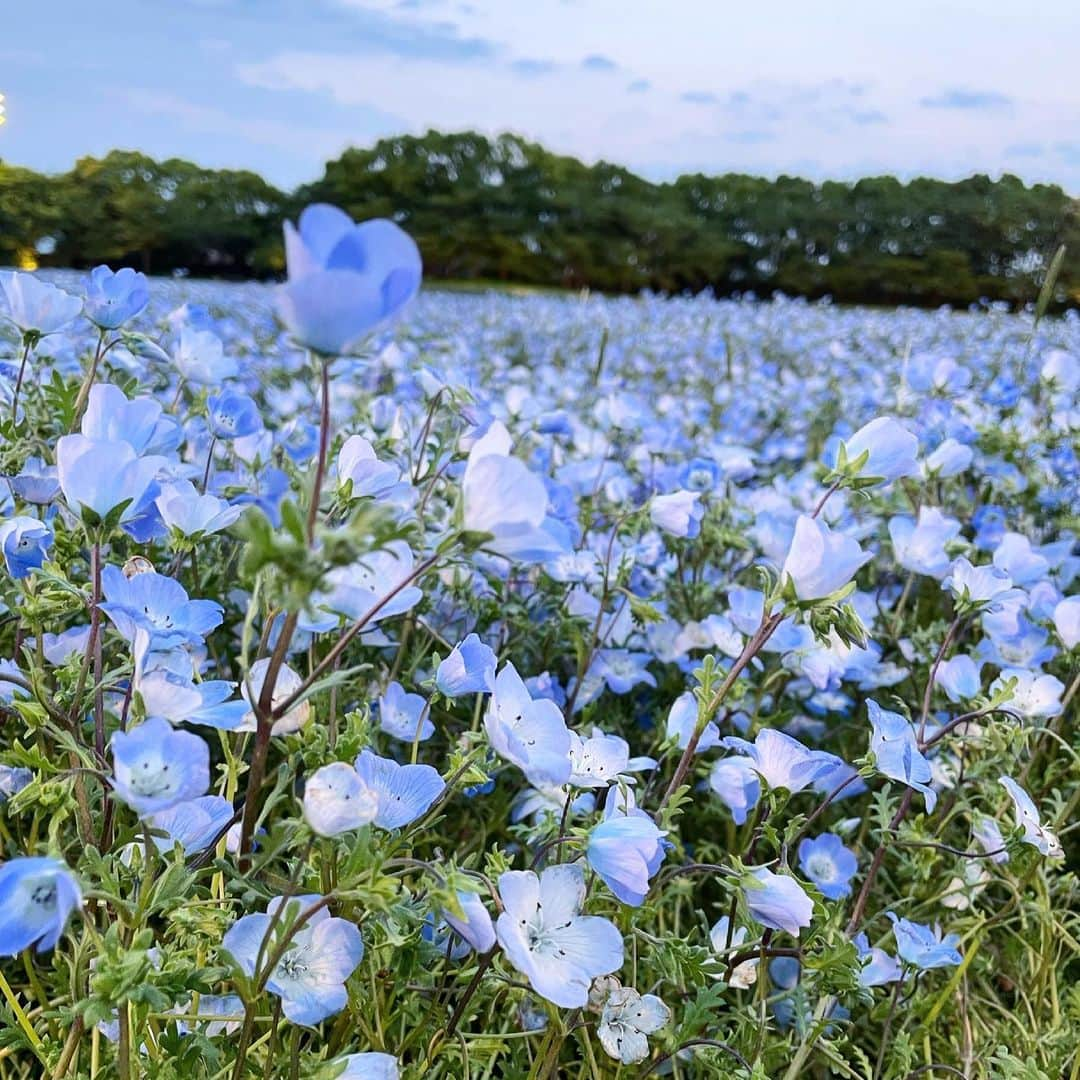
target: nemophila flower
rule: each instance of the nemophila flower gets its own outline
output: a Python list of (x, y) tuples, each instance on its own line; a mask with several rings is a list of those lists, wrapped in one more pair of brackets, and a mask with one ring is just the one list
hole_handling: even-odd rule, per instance
[(945, 549), (947, 544), (959, 535), (961, 525), (959, 521), (945, 516), (935, 507), (922, 506), (919, 511), (917, 524), (911, 517), (897, 517), (890, 519), (888, 527), (897, 560), (902, 567), (916, 573), (938, 578), (944, 577), (950, 569), (950, 561)]
[[(240, 686), (241, 695), (249, 707), (236, 731), (256, 731), (257, 723), (254, 706), (259, 703), (271, 658), (265, 657), (252, 664), (246, 679), (242, 680)], [(311, 705), (309, 700), (305, 699), (294, 704), (285, 715), (274, 721), (272, 728), (272, 735), (285, 735), (299, 730), (311, 720)], [(302, 678), (287, 664), (282, 664), (277, 673), (270, 705), (275, 709), (283, 705), (302, 685)]]
[(400, 1075), (397, 1060), (391, 1055), (380, 1052), (366, 1052), (346, 1056), (343, 1060), (345, 1066), (343, 1071), (336, 1074), (336, 1080), (399, 1080)]
[(642, 995), (632, 988), (619, 986), (612, 990), (604, 1003), (597, 1032), (601, 1044), (607, 1054), (622, 1064), (628, 1065), (644, 1061), (649, 1052), (647, 1036), (660, 1030), (670, 1021), (671, 1012), (660, 998), (651, 994)]
[(818, 775), (833, 765), (832, 756), (811, 750), (789, 735), (771, 728), (762, 728), (752, 743), (735, 736), (724, 737), (721, 744), (747, 757), (754, 771), (772, 788), (783, 788), (795, 794), (811, 785)]
[(57, 468), (46, 464), (38, 456), (29, 456), (24, 462), (21, 470), (16, 476), (8, 478), (8, 483), (14, 495), (27, 502), (39, 505), (48, 505), (60, 492)]
[(639, 906), (648, 894), (651, 876), (656, 873), (664, 858), (663, 838), (666, 834), (644, 813), (629, 815), (616, 813), (604, 819), (589, 832), (586, 848), (586, 860), (620, 901), (631, 906)]
[(153, 717), (131, 730), (114, 732), (110, 743), (114, 764), (114, 793), (124, 802), (144, 818), (204, 795), (210, 784), (209, 749), (205, 741), (192, 733), (176, 730), (164, 719)]
[(798, 599), (805, 602), (824, 598), (840, 590), (852, 579), (859, 568), (872, 558), (871, 553), (863, 552), (857, 540), (840, 533), (834, 533), (825, 525), (807, 515), (801, 515), (797, 520), (790, 548), (782, 568), (782, 575), (792, 583)]
[(5, 315), (24, 335), (31, 334), (41, 337), (56, 333), (70, 324), (81, 312), (84, 303), (81, 299), (35, 277), (31, 274), (14, 271), (0, 271), (0, 290), (4, 303), (4, 308), (0, 308), (0, 314)]
[(972, 837), (995, 864), (1003, 864), (1009, 862), (1009, 855), (1006, 850), (1006, 844), (999, 825), (994, 819), (981, 814), (972, 822)]
[(1030, 585), (1044, 578), (1049, 569), (1049, 562), (1045, 556), (1033, 549), (1030, 540), (1024, 535), (1014, 532), (1006, 532), (993, 554), (993, 565), (1008, 574), (1014, 584), (1020, 586)]
[(120, 568), (110, 564), (102, 569), (102, 590), (106, 600), (99, 605), (127, 641), (134, 642), (138, 631), (145, 631), (149, 636), (151, 650), (167, 650), (188, 643), (200, 642), (222, 623), (223, 609), (218, 603), (208, 600), (190, 600), (186, 591), (174, 578), (152, 571), (128, 577)]
[(670, 494), (654, 495), (650, 502), (650, 519), (654, 525), (669, 534), (679, 538), (693, 538), (699, 535), (705, 509), (701, 502), (700, 491), (677, 491)]
[(232, 731), (239, 727), (248, 711), (248, 703), (240, 698), (232, 698), (236, 684), (223, 680), (207, 680), (197, 683), (185, 676), (164, 669), (156, 668), (142, 674), (138, 687), (147, 716), (161, 717), (173, 724), (190, 723)]
[(960, 654), (940, 663), (935, 676), (935, 682), (942, 687), (949, 699), (954, 703), (971, 699), (978, 694), (981, 688), (980, 664), (965, 654)]
[(55, 666), (61, 665), (72, 655), (85, 655), (90, 632), (90, 624), (86, 624), (70, 628), (58, 634), (45, 633), (41, 637), (42, 648), (46, 661)]
[(58, 480), (66, 503), (73, 512), (85, 516), (89, 511), (93, 519), (102, 520), (119, 507), (124, 506), (119, 520), (125, 521), (135, 516), (142, 500), (159, 470), (166, 463), (164, 458), (153, 456), (138, 457), (131, 445), (123, 441), (94, 441), (79, 433), (60, 437), (56, 449)]
[(797, 937), (801, 928), (811, 925), (813, 910), (813, 902), (794, 878), (787, 875), (778, 875), (764, 867), (751, 872), (743, 882), (743, 894), (750, 916), (756, 921), (767, 928), (785, 931)]
[(365, 748), (355, 761), (355, 768), (362, 783), (376, 794), (377, 807), (373, 822), (381, 828), (389, 830), (404, 827), (423, 815), (444, 792), (445, 783), (435, 768), (425, 764), (402, 765), (390, 759), (380, 757)]
[(239, 369), (236, 360), (230, 356), (225, 355), (222, 341), (216, 334), (207, 329), (185, 326), (181, 329), (178, 342), (173, 355), (173, 361), (183, 380), (197, 385), (210, 386), (220, 385), (224, 380), (236, 376)]
[(960, 936), (952, 933), (943, 938), (939, 927), (934, 928), (898, 917), (892, 912), (885, 912), (893, 924), (898, 954), (907, 963), (921, 970), (927, 970), (961, 964), (962, 958), (956, 947), (960, 941)]
[(34, 775), (30, 769), (22, 767), (16, 767), (0, 764), (0, 803), (19, 793), (33, 781)]
[(435, 728), (428, 714), (426, 698), (418, 694), (407, 693), (401, 685), (395, 681), (390, 683), (378, 700), (379, 724), (381, 730), (394, 738), (408, 743), (425, 741), (434, 734)]
[(462, 480), (463, 522), (466, 529), (473, 532), (492, 534), (484, 548), (508, 559), (524, 562), (541, 562), (564, 553), (568, 546), (552, 530), (548, 512), (548, 493), (543, 481), (519, 459), (510, 455), (512, 440), (505, 426), (497, 421), (483, 437), (472, 446)]
[(530, 818), (537, 823), (547, 814), (558, 822), (565, 812), (568, 818), (590, 814), (595, 810), (596, 800), (592, 792), (586, 792), (576, 795), (562, 786), (530, 782), (529, 786), (517, 794), (512, 808), (511, 817), (512, 825)]
[(93, 269), (87, 279), (84, 310), (87, 318), (102, 330), (115, 330), (139, 314), (149, 303), (150, 296), (146, 276), (126, 266), (114, 273), (107, 265), (100, 265)]
[(597, 677), (601, 677), (612, 692), (618, 694), (625, 694), (638, 685), (656, 686), (656, 678), (647, 670), (647, 666), (654, 658), (651, 653), (608, 648), (597, 651), (590, 673)]
[(485, 718), (485, 729), (492, 748), (498, 756), (522, 769), (532, 783), (560, 785), (568, 782), (572, 769), (570, 757), (571, 736), (558, 706), (548, 699), (533, 700), (513, 665), (508, 662), (497, 675)]
[(627, 770), (630, 762), (628, 743), (621, 737), (607, 734), (594, 727), (590, 737), (583, 737), (574, 732), (570, 732), (570, 757), (572, 769), (569, 782), (573, 786), (586, 788), (605, 787), (614, 782)]
[(40, 568), (46, 559), (53, 540), (52, 532), (46, 524), (36, 518), (21, 515), (0, 522), (0, 547), (9, 574), (16, 579), (22, 579), (28, 576), (31, 570)]
[(1013, 580), (1006, 571), (996, 566), (990, 565), (975, 567), (965, 558), (961, 556), (954, 560), (949, 576), (944, 579), (942, 587), (951, 591), (957, 600), (965, 604), (982, 607), (988, 606), (992, 609), (995, 602), (1003, 598), (1013, 587)]
[(171, 430), (172, 421), (164, 417), (161, 404), (149, 396), (130, 399), (118, 386), (100, 383), (91, 388), (80, 430), (86, 438), (99, 442), (125, 442), (140, 455), (154, 449), (163, 449), (160, 443), (169, 441), (164, 429)]
[(35, 945), (38, 952), (45, 952), (55, 947), (72, 913), (82, 905), (82, 895), (78, 881), (63, 862), (49, 857), (18, 857), (0, 865), (0, 956), (13, 956)]
[(336, 762), (321, 767), (306, 780), (302, 802), (304, 818), (315, 833), (321, 836), (331, 837), (357, 829), (373, 821), (379, 810), (379, 795), (373, 788), (363, 781), (353, 766), (343, 762)]
[(297, 228), (287, 221), (284, 228), (288, 282), (278, 292), (278, 312), (291, 334), (302, 345), (326, 356), (348, 353), (372, 331), (399, 313), (420, 288), (422, 269), (419, 250), (410, 236), (389, 220), (373, 219), (356, 225), (341, 209), (325, 204), (311, 204), (300, 215)]
[[(678, 696), (673, 703), (667, 716), (666, 729), (667, 738), (676, 740), (676, 745), (684, 750), (697, 726), (699, 717), (699, 710), (696, 695), (691, 691), (686, 691)], [(697, 752), (703, 752), (720, 744), (719, 730), (714, 721), (709, 721), (703, 730), (697, 745)]]
[(727, 596), (729, 608), (728, 615), (734, 626), (743, 634), (751, 635), (758, 629), (764, 617), (764, 594), (759, 590), (742, 587), (735, 587), (728, 590)]
[[(344, 919), (333, 917), (322, 907), (293, 933), (288, 945), (266, 982), (266, 989), (281, 998), (282, 1011), (286, 1018), (298, 1025), (313, 1026), (344, 1008), (349, 1000), (345, 983), (361, 962), (364, 952), (361, 934), (355, 925)], [(322, 898), (306, 895), (289, 899), (286, 914), (275, 919), (276, 909), (287, 901), (281, 897), (267, 905), (267, 913), (242, 916), (223, 936), (222, 947), (249, 978), (256, 975), (256, 963), (266, 964), (275, 950), (275, 941)], [(278, 929), (276, 934), (270, 930), (275, 921)], [(297, 912), (290, 918), (288, 908)]]
[(1053, 609), (1053, 619), (1054, 625), (1060, 639), (1067, 650), (1073, 650), (1080, 642), (1080, 596), (1073, 596), (1062, 599)]
[(496, 935), (494, 925), (490, 915), (480, 896), (475, 893), (458, 891), (457, 897), (460, 908), (460, 915), (447, 908), (442, 910), (441, 914), (448, 926), (474, 950), (480, 954), (487, 954), (496, 944)]
[(867, 699), (868, 716), (872, 725), (870, 749), (875, 759), (875, 767), (878, 772), (923, 793), (928, 813), (932, 813), (938, 796), (929, 785), (932, 775), (931, 765), (919, 749), (917, 735), (912, 724), (900, 714), (884, 710), (872, 699)]
[(1022, 787), (1009, 777), (1003, 776), (999, 780), (1013, 801), (1017, 827), (1023, 830), (1023, 842), (1035, 847), (1042, 855), (1052, 858), (1064, 858), (1064, 851), (1057, 836), (1054, 832), (1042, 825), (1038, 811), (1032, 799)]
[(337, 466), (339, 484), (350, 483), (352, 497), (377, 497), (391, 490), (401, 479), (401, 470), (397, 465), (379, 460), (370, 442), (360, 435), (354, 435), (346, 439), (339, 452)]
[(494, 688), (497, 659), (493, 650), (474, 633), (469, 633), (438, 666), (435, 678), (436, 686), (441, 693), (450, 698), (456, 698), (467, 694), (491, 692)]
[(253, 399), (247, 395), (231, 391), (226, 391), (218, 395), (209, 397), (207, 401), (207, 416), (209, 430), (215, 438), (226, 441), (244, 437), (253, 434), (263, 427), (258, 407)]
[(849, 895), (851, 891), (850, 881), (858, 869), (858, 861), (854, 853), (844, 845), (840, 837), (833, 833), (825, 833), (813, 839), (807, 838), (800, 842), (798, 850), (799, 867), (827, 899), (837, 900)]
[(737, 756), (716, 761), (711, 770), (708, 781), (709, 786), (721, 799), (728, 808), (736, 824), (740, 825), (744, 824), (750, 811), (757, 805), (761, 790), (758, 775), (751, 760), (747, 757)]
[[(729, 940), (730, 921), (729, 916), (724, 915), (710, 928), (710, 942), (714, 951), (722, 958), (726, 958), (729, 952), (736, 952), (746, 939), (748, 929), (744, 926), (740, 926), (731, 931)], [(754, 985), (757, 979), (759, 958), (751, 958), (743, 961), (736, 965), (727, 981), (728, 986), (739, 989), (746, 989)]]
[(898, 960), (879, 947), (870, 947), (866, 932), (861, 932), (853, 939), (862, 965), (859, 977), (860, 985), (868, 988), (884, 985), (898, 981), (903, 975), (902, 967)]
[(852, 464), (866, 452), (868, 460), (859, 468), (859, 477), (876, 478), (888, 482), (907, 476), (918, 475), (918, 438), (894, 419), (887, 417), (878, 417), (862, 427), (844, 443), (848, 463)]
[(946, 439), (924, 460), (923, 471), (927, 476), (942, 479), (958, 475), (966, 470), (972, 463), (975, 451), (969, 446), (951, 437)]
[(546, 868), (539, 877), (532, 871), (506, 871), (498, 877), (498, 889), (504, 908), (496, 923), (497, 938), (512, 966), (526, 977), (534, 991), (560, 1008), (583, 1008), (587, 1003), (592, 979), (615, 972), (622, 966), (624, 955), (623, 939), (617, 928), (607, 919), (579, 914), (585, 899), (585, 884), (582, 869), (575, 864), (560, 864)]
[(1035, 720), (1056, 716), (1062, 711), (1061, 697), (1065, 690), (1063, 683), (1054, 676), (1017, 668), (1005, 668), (991, 685), (988, 692), (992, 697), (1003, 691), (1007, 683), (1013, 682), (1012, 692), (1006, 703), (1009, 709), (1026, 719)]
[(221, 835), (234, 816), (234, 808), (229, 801), (219, 795), (205, 795), (198, 798), (178, 804), (149, 816), (146, 821), (154, 832), (163, 832), (164, 836), (153, 835), (154, 843), (162, 850), (170, 850), (174, 843), (179, 843), (184, 851), (189, 854), (204, 850)]
[(155, 501), (155, 505), (166, 527), (190, 538), (217, 533), (236, 522), (243, 511), (242, 507), (229, 505), (226, 501), (211, 494), (200, 493), (190, 481), (180, 480), (163, 486)]

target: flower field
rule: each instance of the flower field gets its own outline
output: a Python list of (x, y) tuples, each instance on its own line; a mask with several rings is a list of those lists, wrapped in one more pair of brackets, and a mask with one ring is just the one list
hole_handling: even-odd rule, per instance
[(396, 226), (313, 206), (286, 233), (289, 281), (278, 287), (145, 278), (132, 271), (0, 273), (0, 603), (0, 1077), (384, 1080), (388, 1078), (1007, 1077), (1080, 1077), (1080, 917), (1078, 807), (1080, 318), (1008, 313), (854, 309), (805, 302), (423, 292), (417, 248)]

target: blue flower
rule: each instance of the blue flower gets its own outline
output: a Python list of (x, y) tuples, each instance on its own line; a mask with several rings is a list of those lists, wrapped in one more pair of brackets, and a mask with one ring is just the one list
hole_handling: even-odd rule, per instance
[(650, 505), (650, 518), (653, 524), (665, 532), (679, 538), (694, 538), (698, 536), (706, 508), (701, 504), (699, 491), (677, 491), (670, 494), (653, 496)]
[(94, 441), (80, 434), (64, 435), (58, 440), (56, 450), (58, 477), (61, 490), (70, 510), (96, 524), (122, 505), (121, 521), (134, 517), (139, 508), (139, 504), (166, 459), (157, 456), (138, 457), (131, 445), (124, 441)]
[(240, 727), (249, 709), (248, 703), (241, 698), (229, 700), (236, 688), (235, 684), (224, 680), (207, 680), (197, 683), (186, 677), (161, 669), (155, 669), (143, 674), (138, 687), (147, 715), (161, 717), (174, 724), (183, 722), (208, 726), (224, 730), (235, 730)]
[(831, 755), (809, 749), (797, 740), (773, 728), (762, 728), (752, 743), (735, 736), (724, 737), (722, 744), (748, 757), (753, 768), (771, 788), (781, 788), (796, 793), (811, 785), (819, 775), (834, 766), (835, 758)]
[(875, 766), (878, 772), (885, 776), (899, 781), (923, 793), (928, 813), (932, 813), (936, 802), (937, 795), (929, 785), (932, 775), (932, 770), (929, 762), (919, 749), (917, 735), (911, 723), (902, 715), (884, 710), (872, 699), (867, 699), (868, 715), (872, 725), (870, 748), (875, 758)]
[(232, 506), (225, 501), (211, 494), (200, 493), (190, 481), (183, 480), (173, 482), (163, 487), (155, 499), (155, 505), (164, 525), (186, 537), (199, 537), (219, 532), (236, 522), (244, 510), (240, 505)]
[(54, 948), (72, 912), (81, 907), (82, 895), (78, 882), (62, 861), (46, 857), (19, 857), (0, 865), (0, 956), (13, 956), (35, 944), (39, 953)]
[(48, 526), (36, 518), (25, 516), (17, 516), (0, 523), (0, 545), (6, 566), (13, 579), (27, 578), (31, 570), (40, 568), (47, 557), (53, 538), (52, 533)]
[(837, 900), (849, 895), (851, 890), (850, 880), (857, 870), (858, 862), (853, 852), (844, 845), (840, 837), (833, 833), (825, 833), (814, 839), (807, 838), (801, 841), (798, 850), (799, 865), (803, 872), (818, 888), (825, 897), (832, 900)]
[(336, 1080), (399, 1080), (399, 1069), (396, 1059), (389, 1054), (378, 1052), (366, 1052), (346, 1056), (343, 1060), (345, 1064), (344, 1070), (336, 1075)]
[(373, 821), (379, 809), (379, 797), (376, 791), (362, 780), (354, 767), (344, 762), (336, 762), (321, 767), (308, 778), (304, 786), (303, 805), (304, 818), (315, 833), (321, 836), (332, 837), (361, 827)]
[(164, 837), (154, 835), (153, 840), (160, 850), (169, 851), (175, 842), (180, 844), (185, 853), (196, 853), (203, 850), (216, 840), (234, 816), (233, 806), (223, 797), (216, 795), (204, 795), (150, 815), (146, 820), (153, 830), (165, 833)]
[(1057, 835), (1042, 824), (1038, 810), (1030, 796), (1022, 787), (1009, 777), (1003, 775), (999, 781), (1005, 788), (1013, 803), (1017, 827), (1023, 830), (1023, 842), (1033, 846), (1043, 855), (1052, 858), (1063, 858), (1064, 852)]
[(226, 391), (219, 395), (209, 397), (207, 402), (209, 430), (214, 437), (220, 440), (232, 440), (250, 435), (262, 429), (262, 422), (258, 407), (253, 399), (247, 395), (231, 391)]
[(428, 703), (422, 695), (406, 692), (399, 682), (390, 683), (378, 701), (379, 721), (380, 729), (397, 740), (409, 743), (426, 741), (434, 734), (435, 728), (428, 714)]
[(852, 466), (865, 452), (867, 459), (859, 469), (858, 476), (866, 478), (875, 478), (888, 482), (902, 477), (918, 475), (919, 467), (917, 459), (918, 447), (918, 438), (891, 417), (879, 417), (869, 422), (844, 443), (847, 463)]
[(802, 515), (797, 519), (790, 547), (782, 568), (782, 577), (791, 581), (798, 599), (805, 602), (826, 598), (848, 584), (861, 566), (872, 558), (872, 554), (862, 550), (857, 540), (842, 533), (834, 533), (825, 525), (807, 515)]
[(36, 456), (29, 456), (25, 461), (18, 475), (7, 479), (14, 494), (25, 501), (39, 505), (45, 505), (51, 502), (60, 491), (57, 468), (44, 463), (42, 459)]
[(579, 865), (560, 864), (546, 868), (539, 877), (533, 871), (507, 871), (499, 876), (498, 887), (504, 908), (496, 923), (497, 937), (511, 965), (526, 977), (535, 992), (561, 1008), (578, 1008), (586, 1006), (592, 979), (617, 971), (624, 961), (623, 939), (617, 928), (607, 919), (579, 914), (585, 899), (585, 881)]
[[(281, 998), (284, 1016), (297, 1025), (313, 1026), (344, 1008), (349, 1000), (345, 984), (364, 957), (363, 942), (358, 928), (347, 920), (330, 916), (322, 907), (295, 932), (266, 982), (266, 989)], [(224, 935), (222, 946), (249, 978), (256, 974), (256, 963), (268, 961), (277, 936), (272, 929), (275, 920), (279, 935), (287, 932), (322, 898), (312, 895), (289, 898), (285, 914), (274, 920), (278, 909), (287, 900), (278, 898), (270, 903), (265, 914), (254, 914), (241, 917)]]
[(750, 759), (743, 757), (731, 757), (716, 761), (711, 770), (708, 782), (710, 787), (721, 799), (730, 811), (736, 824), (741, 826), (747, 820), (748, 814), (757, 804), (761, 790), (758, 775)]
[(934, 681), (944, 690), (950, 701), (954, 703), (974, 698), (981, 690), (980, 663), (976, 663), (972, 658), (964, 654), (959, 654), (939, 664)]
[(23, 767), (16, 767), (0, 764), (0, 803), (17, 794), (31, 783), (35, 777), (31, 769)]
[(401, 479), (401, 469), (392, 463), (379, 461), (370, 442), (362, 436), (354, 435), (346, 439), (339, 452), (337, 465), (339, 485), (350, 481), (352, 498), (377, 497), (388, 494), (397, 486)]
[(362, 783), (376, 794), (377, 808), (373, 821), (377, 826), (389, 830), (400, 828), (421, 817), (444, 791), (445, 783), (437, 771), (429, 765), (419, 764), (401, 765), (391, 759), (381, 758), (365, 748), (355, 761), (355, 769)]
[(185, 326), (181, 330), (173, 360), (183, 380), (200, 385), (219, 385), (223, 380), (235, 376), (239, 370), (236, 360), (224, 354), (222, 340), (208, 329)]
[(743, 884), (743, 893), (750, 916), (762, 925), (773, 930), (783, 930), (797, 937), (801, 928), (811, 925), (813, 910), (813, 902), (794, 878), (786, 875), (778, 875), (764, 867), (751, 872)]
[(126, 266), (114, 273), (107, 265), (99, 265), (92, 270), (86, 284), (85, 313), (92, 323), (104, 330), (115, 330), (140, 313), (149, 302), (149, 290), (146, 276)]
[[(668, 739), (675, 739), (679, 749), (685, 749), (697, 726), (699, 709), (696, 695), (691, 691), (686, 691), (676, 698), (669, 711), (667, 719), (666, 732)], [(700, 753), (720, 744), (719, 730), (713, 721), (708, 721), (697, 744), (696, 752)]]
[(6, 303), (6, 316), (24, 335), (28, 333), (44, 336), (58, 332), (72, 322), (81, 312), (83, 305), (82, 300), (29, 274), (12, 271), (0, 271), (0, 294)]
[(963, 960), (956, 947), (960, 941), (959, 935), (953, 934), (942, 937), (940, 929), (913, 922), (905, 918), (898, 918), (893, 912), (886, 912), (892, 922), (899, 956), (909, 964), (921, 970), (928, 970), (941, 967), (959, 965)]
[(945, 516), (936, 508), (923, 505), (919, 510), (917, 522), (910, 517), (902, 516), (890, 519), (888, 529), (898, 563), (911, 572), (941, 579), (950, 571), (950, 560), (945, 547), (959, 535), (961, 525), (959, 521)]
[(470, 633), (466, 638), (454, 647), (448, 656), (440, 662), (435, 676), (436, 686), (446, 697), (454, 698), (468, 694), (494, 691), (497, 659), (493, 650), (474, 633)]
[(117, 796), (144, 818), (203, 795), (210, 785), (209, 748), (204, 740), (191, 733), (174, 730), (166, 720), (152, 717), (128, 732), (116, 731), (110, 742), (114, 763), (114, 789)]
[(391, 221), (379, 218), (356, 225), (341, 209), (325, 204), (312, 204), (301, 213), (296, 229), (289, 221), (284, 225), (288, 283), (279, 290), (278, 309), (284, 324), (299, 343), (325, 356), (346, 353), (375, 328), (395, 316), (418, 291), (422, 272), (420, 254), (412, 238)]
[(162, 404), (150, 397), (129, 398), (119, 387), (109, 384), (96, 384), (90, 391), (80, 430), (88, 440), (107, 443), (125, 442), (139, 455), (152, 450), (163, 451), (176, 448), (180, 435), (173, 419), (163, 416)]
[(631, 906), (641, 906), (649, 890), (651, 877), (659, 868), (664, 856), (662, 840), (664, 834), (645, 813), (630, 815), (616, 813), (594, 826), (587, 837), (586, 857), (589, 864), (604, 881), (619, 900)]
[(478, 953), (483, 954), (489, 953), (496, 943), (496, 934), (490, 914), (477, 893), (458, 891), (457, 897), (461, 910), (460, 915), (444, 908), (441, 914), (447, 925)]
[(223, 612), (222, 606), (210, 600), (189, 600), (186, 590), (173, 578), (151, 571), (136, 574), (129, 578), (118, 568), (110, 564), (102, 569), (102, 586), (105, 599), (100, 606), (127, 641), (134, 642), (137, 631), (141, 630), (149, 635), (151, 649), (164, 651), (186, 643), (199, 643), (222, 622)]
[(880, 948), (870, 947), (866, 933), (861, 932), (853, 939), (863, 966), (859, 977), (860, 984), (865, 987), (885, 985), (901, 979), (903, 975), (902, 967), (898, 961)]

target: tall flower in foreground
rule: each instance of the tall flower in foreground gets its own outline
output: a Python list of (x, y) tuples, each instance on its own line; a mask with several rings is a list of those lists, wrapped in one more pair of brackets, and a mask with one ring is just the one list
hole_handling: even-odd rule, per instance
[(38, 953), (49, 950), (55, 946), (72, 912), (82, 905), (80, 885), (63, 862), (47, 857), (22, 857), (13, 859), (0, 866), (0, 956), (13, 956), (36, 944)]
[(591, 979), (617, 971), (622, 965), (624, 957), (623, 939), (617, 928), (605, 918), (579, 914), (586, 894), (582, 869), (575, 865), (561, 864), (546, 868), (539, 877), (533, 871), (508, 871), (499, 876), (498, 887), (505, 908), (496, 923), (497, 937), (511, 964), (527, 978), (534, 991), (559, 1007), (578, 1008), (587, 1005)]
[(857, 540), (840, 533), (833, 533), (828, 527), (807, 515), (801, 515), (797, 520), (791, 544), (782, 569), (782, 576), (791, 581), (798, 599), (805, 602), (824, 598), (840, 590), (850, 581), (861, 566), (873, 557), (871, 553), (863, 552)]
[(0, 294), (5, 302), (6, 316), (23, 334), (38, 338), (55, 333), (64, 328), (78, 316), (83, 306), (82, 300), (27, 273), (5, 271), (0, 273)]
[(390, 220), (374, 219), (357, 225), (343, 210), (326, 204), (312, 204), (302, 211), (297, 228), (287, 221), (284, 228), (288, 281), (278, 294), (278, 311), (296, 341), (322, 355), (337, 355), (348, 351), (370, 332), (397, 314), (419, 289), (423, 269), (419, 251), (412, 238)]
[[(365, 951), (358, 927), (344, 919), (333, 917), (322, 907), (296, 931), (266, 983), (266, 988), (281, 998), (284, 1016), (295, 1024), (313, 1026), (344, 1008), (348, 1001), (345, 983), (362, 960)], [(262, 946), (278, 908), (285, 900), (279, 897), (268, 905), (266, 913), (247, 915), (238, 920), (224, 935), (222, 946), (249, 978), (255, 975), (260, 953), (265, 964), (273, 950)], [(306, 895), (290, 899), (300, 907), (296, 914), (297, 920), (322, 898)], [(282, 930), (296, 923), (286, 915), (275, 920)]]
[(115, 330), (140, 313), (149, 303), (149, 289), (145, 275), (129, 267), (124, 267), (114, 273), (107, 265), (99, 265), (92, 270), (87, 280), (85, 308), (87, 317), (102, 330)]
[(919, 469), (917, 458), (918, 438), (892, 417), (878, 417), (862, 427), (844, 443), (848, 464), (853, 463), (865, 453), (868, 457), (859, 470), (859, 476), (867, 478), (876, 478), (888, 482), (906, 476), (918, 475)]

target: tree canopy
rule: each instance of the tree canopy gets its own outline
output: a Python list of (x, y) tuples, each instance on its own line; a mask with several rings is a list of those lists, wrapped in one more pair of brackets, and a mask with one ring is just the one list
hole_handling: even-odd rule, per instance
[(621, 292), (641, 291), (788, 294), (850, 302), (966, 305), (981, 300), (1022, 303), (1032, 299), (1059, 244), (1067, 244), (1055, 305), (1080, 305), (1080, 216), (1077, 202), (1056, 186), (978, 175), (958, 182), (874, 176), (853, 183), (815, 182), (784, 176), (772, 180), (739, 174), (682, 176), (670, 183), (653, 183), (607, 161), (589, 165), (515, 136), (433, 132), (385, 139), (366, 149), (348, 149), (313, 183), (286, 194), (249, 171), (207, 169), (177, 158), (159, 162), (131, 150), (80, 159), (69, 172), (48, 176), (0, 162), (0, 263), (74, 266), (132, 265), (152, 273), (266, 277), (283, 272), (281, 223), (311, 201), (332, 201), (357, 218), (390, 216), (408, 230), (421, 246), (428, 278), (487, 280)]

